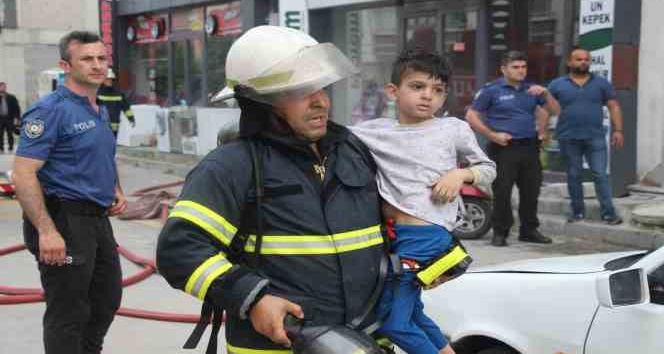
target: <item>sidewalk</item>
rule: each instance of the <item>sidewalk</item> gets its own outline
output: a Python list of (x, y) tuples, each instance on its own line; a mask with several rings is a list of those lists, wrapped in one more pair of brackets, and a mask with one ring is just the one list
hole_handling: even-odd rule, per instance
[[(582, 238), (591, 241), (602, 241), (616, 245), (646, 249), (654, 249), (664, 245), (664, 189), (636, 185), (630, 187), (630, 196), (614, 199), (616, 210), (626, 220), (622, 225), (614, 226), (607, 225), (602, 222), (599, 213), (599, 204), (595, 198), (592, 182), (584, 185), (586, 199), (587, 217), (584, 221), (568, 224), (566, 215), (570, 206), (565, 183), (551, 183), (543, 186), (539, 204), (539, 213), (541, 224), (541, 231), (547, 234)], [(183, 178), (203, 157), (192, 155), (174, 154), (159, 152), (155, 148), (135, 147), (118, 147), (118, 160), (147, 168), (158, 168)], [(513, 201), (514, 211), (518, 210), (518, 191), (515, 187)], [(518, 231), (518, 226), (512, 229)]]

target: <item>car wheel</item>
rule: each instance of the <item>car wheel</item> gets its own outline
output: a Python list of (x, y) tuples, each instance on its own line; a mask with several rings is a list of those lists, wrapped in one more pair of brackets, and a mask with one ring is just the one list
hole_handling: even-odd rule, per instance
[(491, 222), (492, 208), (490, 200), (473, 197), (463, 197), (463, 202), (466, 209), (466, 213), (463, 217), (462, 223), (453, 231), (454, 235), (461, 239), (478, 239), (485, 235), (491, 227)]
[(508, 347), (500, 346), (496, 346), (498, 347), (493, 347), (481, 350), (475, 354), (519, 354), (518, 352)]

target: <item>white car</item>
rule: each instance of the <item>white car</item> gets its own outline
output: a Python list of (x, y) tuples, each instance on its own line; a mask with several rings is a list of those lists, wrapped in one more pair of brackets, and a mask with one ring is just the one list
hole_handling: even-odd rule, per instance
[(664, 353), (664, 247), (652, 252), (636, 251), (528, 260), (474, 269), (459, 278), (430, 291), (422, 292), (426, 311), (440, 326), (449, 338), (458, 354), (623, 354), (627, 353), (656, 354)]

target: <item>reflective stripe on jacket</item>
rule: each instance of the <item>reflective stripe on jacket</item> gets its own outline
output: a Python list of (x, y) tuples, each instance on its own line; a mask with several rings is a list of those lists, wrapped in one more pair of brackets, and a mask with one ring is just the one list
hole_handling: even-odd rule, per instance
[(321, 152), (327, 159), (324, 182), (318, 181), (313, 166), (317, 161), (310, 149), (293, 147), (268, 137), (262, 137), (265, 197), (263, 201), (263, 234), (259, 270), (254, 270), (242, 263), (235, 263), (229, 248), (239, 229), (242, 210), (253, 223), (247, 226), (248, 237), (243, 255), (252, 257), (256, 242), (254, 216), (252, 165), (246, 142), (242, 141), (228, 144), (212, 152), (188, 175), (184, 188), (159, 237), (157, 255), (159, 271), (171, 285), (201, 299), (205, 299), (227, 310), (226, 336), (230, 353), (288, 353), (254, 330), (245, 313), (259, 294), (266, 293), (286, 298), (302, 306), (305, 317), (313, 325), (347, 323), (362, 312), (378, 280), (380, 258), (383, 252), (379, 208), (373, 161), (365, 146), (344, 127), (329, 123), (327, 136), (319, 143)]
[(134, 122), (134, 115), (127, 100), (122, 92), (106, 85), (103, 85), (98, 89), (97, 96), (98, 103), (106, 107), (108, 111), (111, 124), (113, 131), (118, 131), (120, 120), (120, 114), (124, 113), (127, 118), (130, 122)]

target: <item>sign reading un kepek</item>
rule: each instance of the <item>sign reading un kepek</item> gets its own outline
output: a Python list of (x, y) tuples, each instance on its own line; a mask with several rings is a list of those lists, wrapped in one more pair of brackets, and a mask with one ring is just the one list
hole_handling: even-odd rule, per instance
[(581, 0), (580, 5), (580, 24), (579, 28), (580, 42), (581, 47), (590, 51), (592, 60), (591, 70), (593, 73), (604, 77), (610, 81), (612, 74), (611, 70), (612, 66), (612, 47), (614, 19), (614, 0)]

